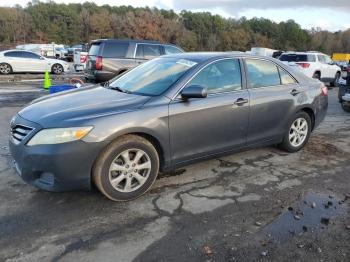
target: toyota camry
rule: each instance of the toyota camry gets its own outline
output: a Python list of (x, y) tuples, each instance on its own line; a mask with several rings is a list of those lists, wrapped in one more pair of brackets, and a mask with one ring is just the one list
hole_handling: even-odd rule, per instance
[(113, 79), (104, 85), (78, 89), (39, 98), (21, 110), (11, 121), (10, 148), (17, 172), (25, 181), (44, 190), (59, 191), (90, 189), (93, 184), (109, 199), (117, 201), (130, 200), (140, 196), (150, 189), (160, 171), (168, 171), (194, 162), (260, 146), (275, 145), (288, 152), (296, 152), (304, 147), (313, 131), (325, 117), (328, 105), (327, 88), (317, 80), (309, 78), (279, 61), (272, 58), (253, 56), (241, 53), (185, 53), (161, 57), (145, 63)]

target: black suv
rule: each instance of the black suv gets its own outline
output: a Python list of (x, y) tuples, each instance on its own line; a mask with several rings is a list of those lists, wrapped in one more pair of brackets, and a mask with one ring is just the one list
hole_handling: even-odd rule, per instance
[(180, 53), (184, 52), (183, 50), (176, 46), (169, 44), (164, 44), (154, 41), (123, 40), (114, 39), (105, 39), (101, 40), (96, 40), (92, 42), (88, 55), (87, 64), (85, 71), (85, 77), (88, 82), (105, 82), (122, 73), (146, 61), (162, 55)]

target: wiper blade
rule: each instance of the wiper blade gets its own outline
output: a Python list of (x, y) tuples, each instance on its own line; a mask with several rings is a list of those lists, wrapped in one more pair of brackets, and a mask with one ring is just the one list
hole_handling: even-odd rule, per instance
[(131, 92), (127, 90), (125, 90), (117, 86), (109, 86), (110, 89), (120, 91), (118, 92), (128, 93), (126, 94), (131, 94)]

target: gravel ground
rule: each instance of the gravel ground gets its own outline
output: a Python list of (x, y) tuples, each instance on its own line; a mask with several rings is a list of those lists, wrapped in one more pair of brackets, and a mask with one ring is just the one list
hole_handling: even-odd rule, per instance
[(86, 192), (52, 193), (42, 191), (22, 182), (13, 169), (7, 145), (9, 120), (25, 103), (45, 93), (32, 86), (0, 87), (0, 200), (0, 261), (287, 261), (350, 261), (350, 114), (342, 111), (336, 97), (336, 89), (330, 91), (330, 107), (325, 121), (313, 134), (306, 148), (296, 154), (288, 154), (273, 147), (260, 148), (192, 165), (172, 173), (162, 174), (151, 191), (135, 201), (124, 203), (111, 202), (96, 191)]

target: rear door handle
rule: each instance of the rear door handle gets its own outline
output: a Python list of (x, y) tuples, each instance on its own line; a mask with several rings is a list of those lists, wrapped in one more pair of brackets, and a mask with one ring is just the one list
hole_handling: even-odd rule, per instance
[(241, 106), (249, 102), (249, 100), (247, 99), (242, 98), (238, 98), (234, 103), (235, 105), (240, 106)]
[(301, 92), (295, 89), (294, 89), (289, 93), (294, 96), (295, 96), (299, 94)]

